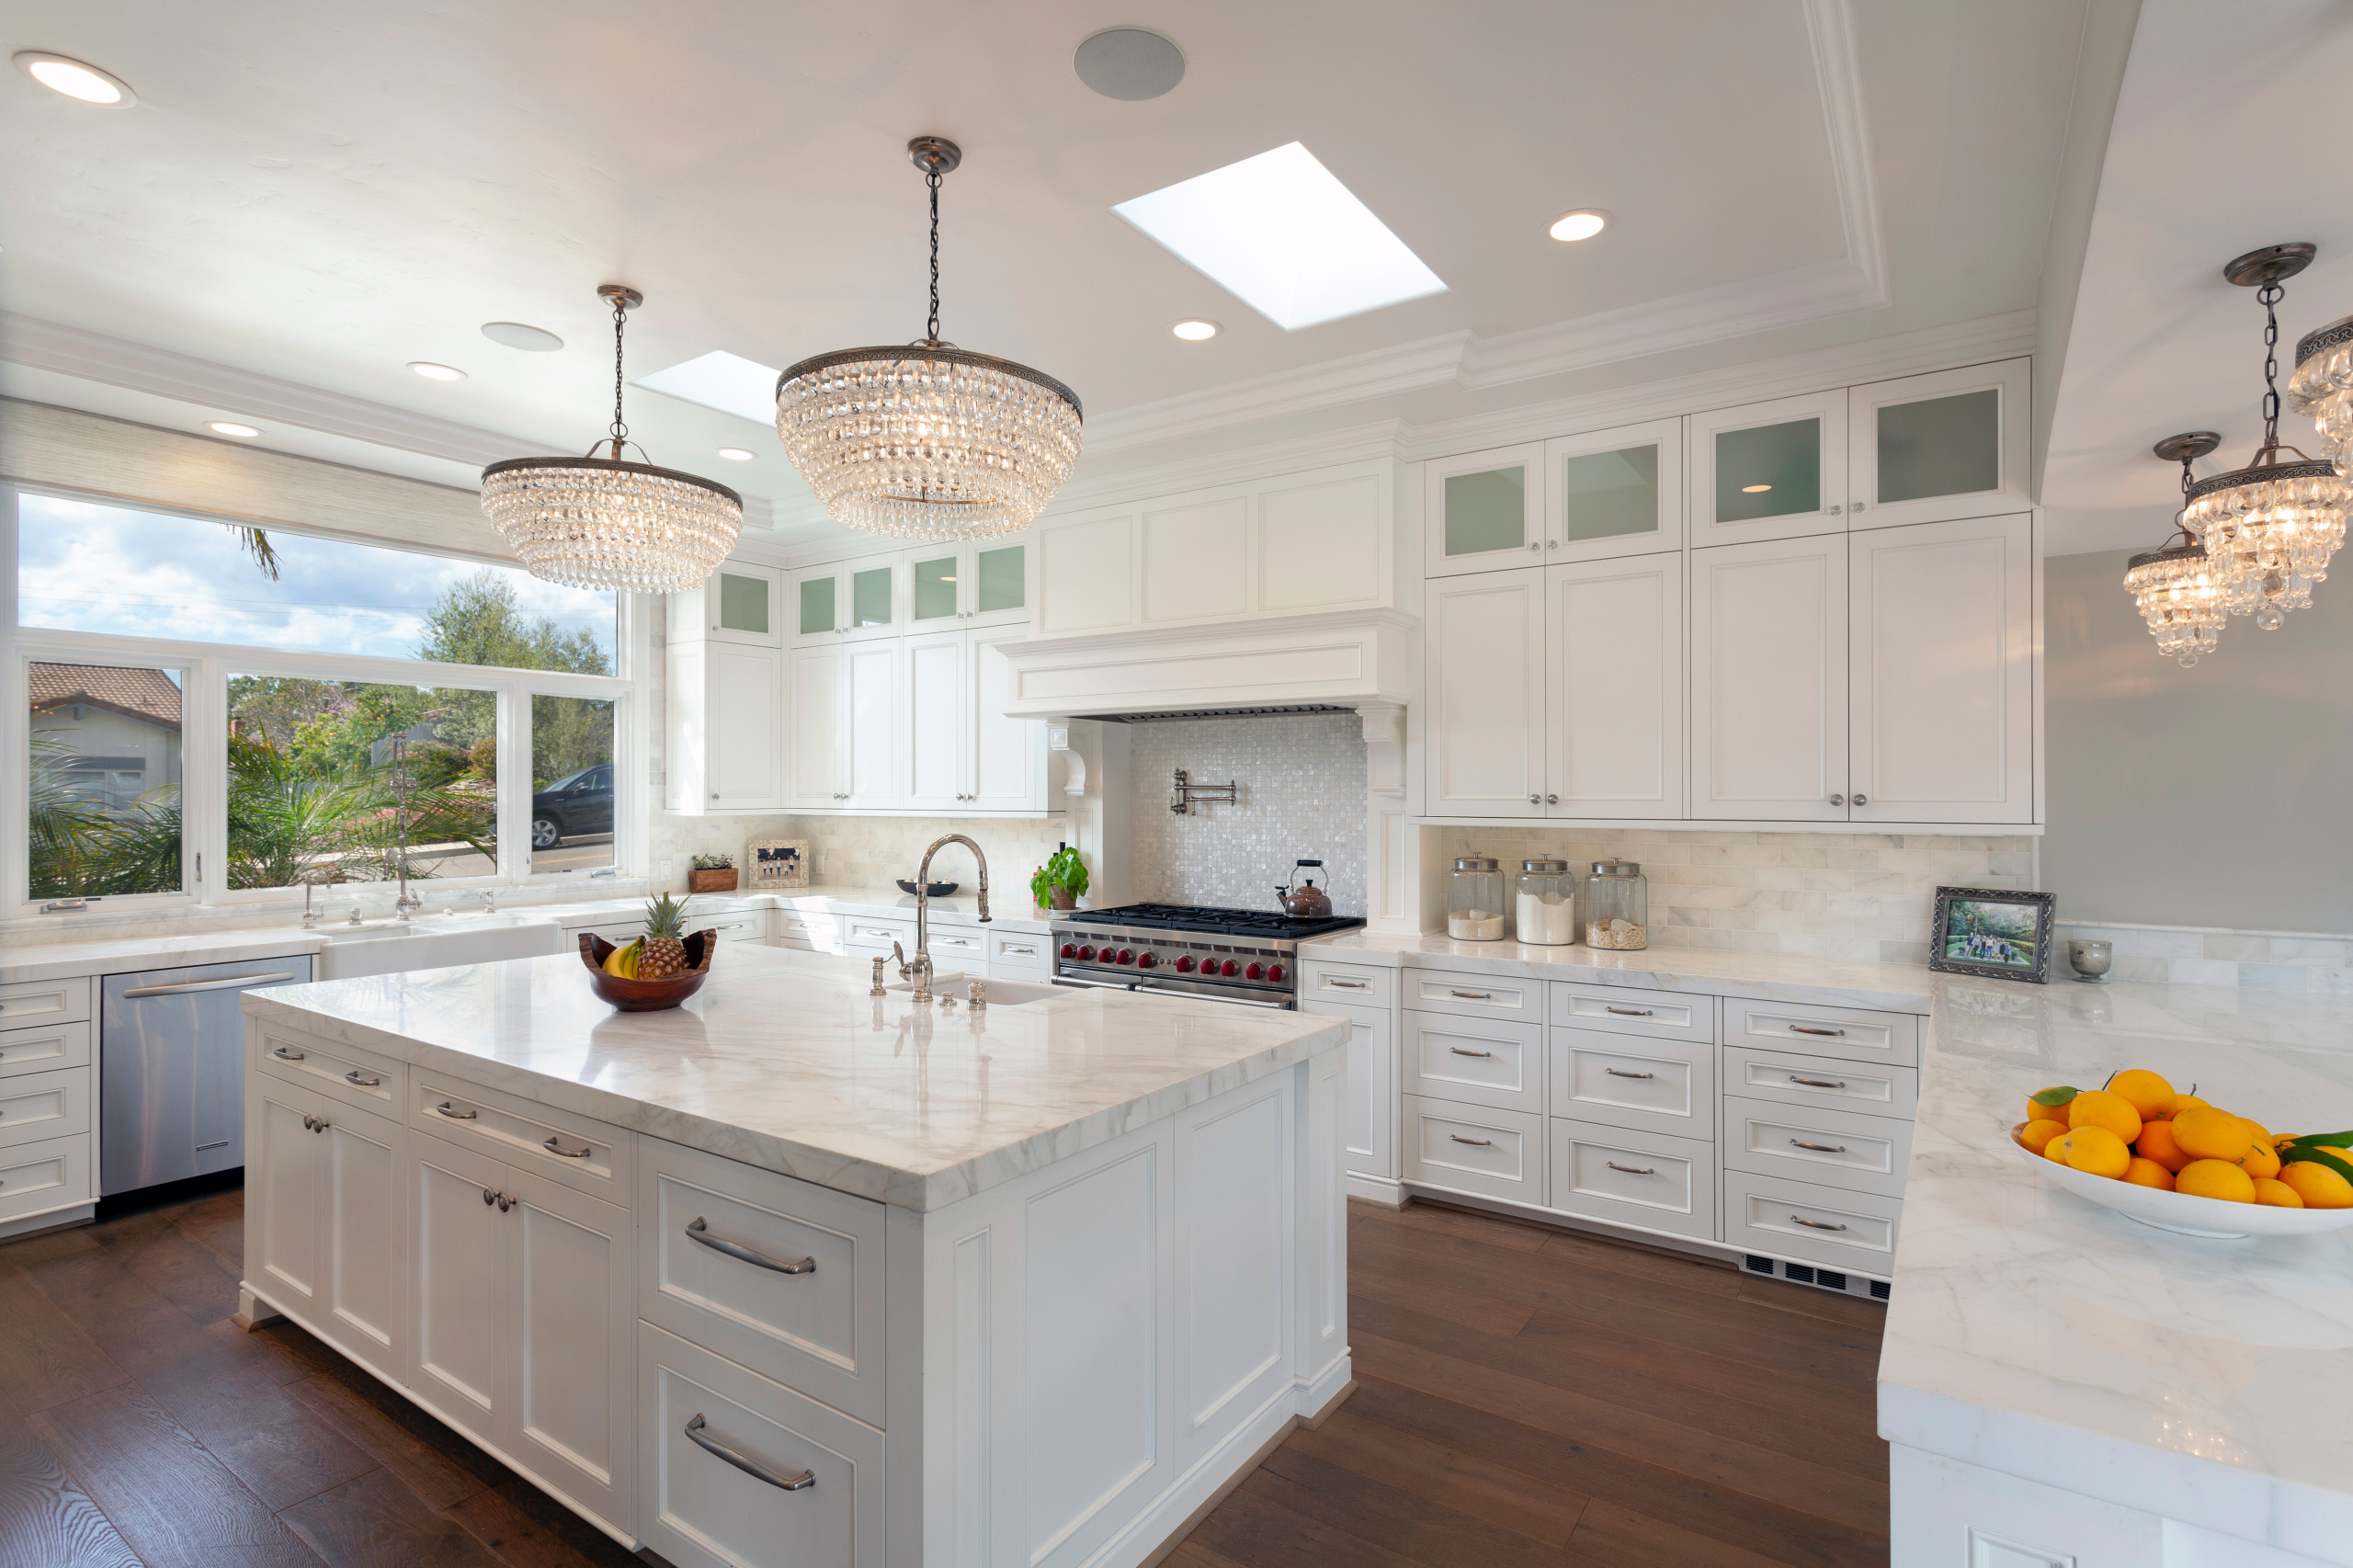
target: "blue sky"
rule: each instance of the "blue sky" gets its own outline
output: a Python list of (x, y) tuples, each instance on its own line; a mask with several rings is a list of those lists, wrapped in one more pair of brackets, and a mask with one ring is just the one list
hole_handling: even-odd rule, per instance
[[(18, 559), (19, 625), (305, 651), (412, 658), (423, 634), (425, 616), (444, 588), (483, 569), (483, 563), (270, 530), (282, 574), (273, 583), (258, 572), (230, 529), (216, 524), (76, 501), (26, 494), (19, 497)], [(548, 584), (516, 567), (508, 570), (524, 616), (590, 631), (609, 658), (615, 651), (614, 596)]]

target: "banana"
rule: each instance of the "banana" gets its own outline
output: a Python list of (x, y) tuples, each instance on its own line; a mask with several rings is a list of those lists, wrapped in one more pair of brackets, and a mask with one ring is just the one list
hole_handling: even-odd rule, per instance
[(606, 972), (620, 978), (635, 979), (638, 975), (638, 966), (642, 949), (642, 938), (635, 938), (615, 949), (609, 953), (602, 967)]

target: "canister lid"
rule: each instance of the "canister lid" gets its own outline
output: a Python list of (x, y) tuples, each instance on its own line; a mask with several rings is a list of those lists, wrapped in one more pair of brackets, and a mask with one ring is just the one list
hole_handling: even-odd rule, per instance
[(1546, 858), (1529, 858), (1522, 861), (1523, 873), (1542, 874), (1563, 874), (1568, 870), (1568, 864), (1563, 860)]
[(1631, 878), (1639, 874), (1641, 869), (1640, 863), (1612, 858), (1608, 860), (1594, 862), (1591, 867), (1592, 875), (1615, 878), (1623, 877)]
[(1500, 869), (1499, 861), (1493, 857), (1472, 856), (1457, 858), (1453, 863), (1456, 871), (1494, 872)]

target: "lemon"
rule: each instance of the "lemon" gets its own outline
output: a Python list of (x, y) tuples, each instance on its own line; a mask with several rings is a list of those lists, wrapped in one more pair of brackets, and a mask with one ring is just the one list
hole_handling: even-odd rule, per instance
[(2176, 1092), (2168, 1081), (2155, 1073), (2140, 1069), (2129, 1069), (2114, 1074), (2105, 1086), (2107, 1091), (2120, 1096), (2131, 1104), (2142, 1119), (2148, 1120), (2169, 1109)]
[(2257, 1178), (2254, 1184), (2254, 1200), (2257, 1205), (2293, 1208), (2305, 1208), (2304, 1200), (2294, 1188), (2277, 1179)]
[(2237, 1117), (2206, 1105), (2177, 1111), (2170, 1123), (2177, 1145), (2194, 1160), (2235, 1160), (2243, 1153), (2248, 1141), (2245, 1124)]
[(2028, 1097), (2025, 1119), (2029, 1123), (2038, 1119), (2055, 1119), (2063, 1124), (2067, 1121), (2067, 1106), (2078, 1092), (2074, 1086), (2062, 1085), (2049, 1087), (2037, 1091)]
[(2041, 1153), (2045, 1158), (2063, 1165), (2067, 1164), (2064, 1147), (2065, 1138), (2063, 1132), (2050, 1137), (2042, 1146)]
[(2058, 1148), (2065, 1163), (2078, 1171), (2112, 1179), (2123, 1176), (2132, 1160), (2124, 1140), (2105, 1127), (2076, 1126), (2063, 1136), (2053, 1140), (2045, 1152)]
[(2174, 1175), (2167, 1168), (2153, 1160), (2143, 1157), (2136, 1157), (2131, 1159), (2122, 1177), (2126, 1183), (2166, 1190), (2172, 1189), (2175, 1184)]
[(2018, 1134), (2018, 1141), (2025, 1147), (2036, 1153), (2043, 1153), (2047, 1144), (2052, 1140), (2063, 1135), (2068, 1130), (2063, 1123), (2045, 1119), (2026, 1122)]
[(2070, 1129), (2098, 1128), (2113, 1133), (2120, 1142), (2129, 1143), (2138, 1137), (2143, 1119), (2131, 1103), (2121, 1096), (2105, 1090), (2091, 1090), (2077, 1094), (2068, 1106), (2068, 1118)]
[(2259, 1182), (2278, 1176), (2281, 1165), (2280, 1154), (2271, 1146), (2267, 1134), (2265, 1138), (2251, 1141), (2247, 1149), (2235, 1163), (2252, 1177)]
[(2234, 1202), (2253, 1202), (2255, 1198), (2255, 1181), (2236, 1165), (2221, 1159), (2200, 1158), (2188, 1165), (2175, 1177), (2175, 1190), (2189, 1195)]
[(2165, 1118), (2169, 1119), (2179, 1115), (2183, 1110), (2209, 1108), (2209, 1103), (2192, 1092), (2176, 1094), (2165, 1113)]
[(2353, 1184), (2335, 1171), (2315, 1162), (2297, 1161), (2287, 1164), (2277, 1179), (2295, 1192), (2307, 1207), (2314, 1209), (2353, 1208)]
[(2163, 1119), (2145, 1123), (2134, 1143), (2135, 1154), (2159, 1164), (2169, 1172), (2177, 1173), (2192, 1157), (2179, 1150), (2171, 1123)]

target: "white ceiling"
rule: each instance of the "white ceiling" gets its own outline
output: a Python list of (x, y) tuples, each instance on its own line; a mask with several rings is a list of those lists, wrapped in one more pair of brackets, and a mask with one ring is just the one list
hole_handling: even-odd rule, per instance
[[(2353, 168), (2333, 127), (2353, 64), (2353, 10), (2339, 0), (2268, 0), (2219, 6), (2207, 0), (2144, 0), (2112, 124), (2050, 438), (2042, 490), (2052, 554), (2154, 547), (2167, 532), (2178, 503), (2178, 469), (2152, 456), (2152, 443), (2172, 433), (2209, 428), (2223, 435), (2222, 449), (2197, 467), (2200, 476), (2243, 465), (2259, 442), (2263, 314), (2252, 290), (2227, 283), (2221, 269), (2232, 257), (2275, 242), (2316, 242), (2319, 259), (2287, 287), (2280, 312), (2280, 382), (2290, 377), (2296, 337), (2353, 311)], [(2284, 416), (2282, 438), (2310, 448), (2310, 422)]]
[[(1081, 0), (643, 6), (604, 0), (467, 6), (15, 0), (6, 42), (82, 56), (131, 82), (138, 105), (104, 111), (0, 78), (0, 135), (10, 148), (0, 285), (12, 321), (0, 391), (196, 430), (206, 418), (247, 418), (278, 448), (466, 484), (484, 455), (585, 449), (605, 423), (610, 366), (597, 283), (624, 280), (648, 296), (631, 330), (631, 367), (644, 373), (720, 347), (778, 366), (824, 349), (918, 336), (924, 312), (924, 189), (903, 148), (918, 131), (952, 136), (967, 153), (943, 197), (943, 335), (1058, 375), (1086, 401), (1092, 464), (1136, 457), (1176, 432), (1244, 444), (1267, 419), (1448, 418), (1508, 401), (2013, 312), (2035, 303), (2083, 13), (2081, 0), (1527, 0), (1465, 6), (1173, 0), (1116, 19)], [(1444, 294), (1286, 335), (1111, 214), (1112, 204), (1298, 139), (1448, 282)], [(758, 426), (636, 392), (631, 424), (656, 460), (709, 473), (777, 506), (805, 538), (807, 493)], [(1097, 97), (1070, 71), (1071, 49), (1110, 19), (1154, 26), (1184, 47), (1190, 68), (1175, 93), (1142, 104)], [(523, 320), (563, 335), (563, 353), (519, 353), (479, 335), (488, 320)], [(1573, 206), (1615, 214), (1603, 237), (1563, 246), (1543, 229)], [(1196, 313), (1225, 324), (1211, 344), (1180, 344), (1167, 327)], [(427, 384), (403, 369), (421, 358), (467, 369), (465, 383)], [(754, 463), (720, 462), (719, 445), (755, 449)]]

